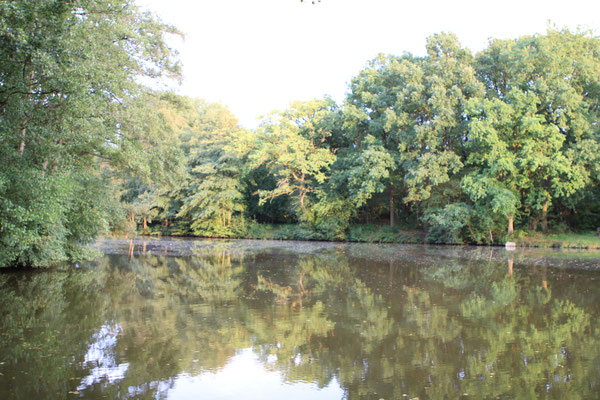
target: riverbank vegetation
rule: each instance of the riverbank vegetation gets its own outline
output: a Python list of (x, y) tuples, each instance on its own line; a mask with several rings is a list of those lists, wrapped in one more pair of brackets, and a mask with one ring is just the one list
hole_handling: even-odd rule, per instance
[(507, 40), (491, 40), (487, 48), (474, 56), (451, 34), (436, 34), (427, 39), (427, 55), (379, 55), (352, 79), (346, 99), (339, 104), (328, 98), (292, 103), (287, 109), (269, 113), (255, 131), (240, 127), (234, 115), (223, 105), (149, 89), (144, 84), (155, 78), (177, 78), (180, 70), (174, 52), (166, 45), (165, 36), (179, 32), (137, 9), (130, 0), (85, 0), (33, 2), (13, 0), (0, 4), (0, 242), (0, 265), (37, 265), (84, 256), (84, 246), (100, 233), (145, 233), (215, 237), (249, 237), (406, 242), (497, 244), (524, 235), (518, 232), (595, 231), (600, 224), (600, 129), (598, 123), (600, 100), (600, 40), (590, 33), (551, 29), (546, 34)]
[(164, 111), (183, 117), (179, 135), (186, 168), (184, 183), (174, 192), (148, 186), (129, 198), (132, 205), (151, 196), (155, 203), (130, 219), (141, 224), (143, 233), (221, 237), (362, 241), (497, 244), (513, 239), (524, 245), (576, 247), (597, 247), (600, 243), (592, 232), (583, 242), (576, 238), (539, 240), (550, 233), (591, 232), (600, 225), (598, 101), (600, 84), (596, 71), (600, 68), (600, 41), (587, 33), (551, 30), (546, 35), (491, 41), (488, 48), (476, 55), (461, 47), (455, 35), (439, 34), (428, 38), (426, 57), (381, 55), (369, 62), (351, 82), (346, 100), (340, 105), (328, 98), (290, 104), (288, 109), (268, 114), (254, 132), (237, 127), (234, 117), (223, 105), (179, 98), (176, 106)]
[(178, 32), (173, 28), (162, 24), (141, 12), (128, 0), (47, 0), (43, 1), (11, 0), (0, 3), (0, 155), (0, 265), (45, 265), (50, 262), (83, 256), (81, 246), (116, 223), (123, 207), (114, 194), (120, 189), (114, 173), (129, 174), (145, 179), (150, 176), (157, 182), (170, 183), (181, 162), (171, 150), (169, 131), (161, 119), (155, 118), (151, 105), (158, 96), (139, 83), (143, 79), (178, 76), (179, 67), (173, 53), (164, 43), (164, 35)]
[(575, 249), (600, 249), (600, 237), (595, 233), (590, 232), (584, 233), (553, 233), (544, 235), (544, 234), (537, 232), (526, 235), (524, 234), (519, 237), (515, 238), (516, 244), (520, 247), (535, 247), (552, 248)]

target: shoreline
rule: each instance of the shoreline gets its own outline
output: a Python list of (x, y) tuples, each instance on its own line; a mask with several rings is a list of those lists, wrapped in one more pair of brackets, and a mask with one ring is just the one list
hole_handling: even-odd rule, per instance
[[(478, 247), (505, 247), (506, 242), (498, 243), (439, 243), (427, 241), (425, 232), (411, 231), (399, 231), (396, 235), (391, 235), (386, 232), (384, 237), (376, 237), (372, 234), (365, 238), (356, 238), (332, 239), (324, 237), (304, 237), (300, 235), (291, 235), (273, 230), (267, 235), (255, 235), (221, 236), (165, 234), (157, 232), (141, 233), (136, 233), (136, 237), (176, 238), (189, 239), (208, 239), (223, 240), (232, 239), (292, 241), (319, 242), (346, 243), (398, 244), (405, 244), (459, 247), (471, 246)], [(600, 250), (600, 237), (593, 232), (586, 233), (548, 234), (532, 234), (506, 241), (515, 243), (515, 249), (532, 248), (551, 249)], [(112, 235), (105, 236), (117, 238), (124, 235)]]
[[(287, 237), (281, 237), (277, 236), (269, 237), (243, 236), (232, 236), (228, 237), (185, 235), (151, 233), (138, 233), (133, 237), (128, 237), (127, 235), (111, 234), (98, 238), (124, 239), (147, 238), (165, 239), (212, 240), (245, 240), (268, 241), (292, 241), (312, 243), (324, 242), (325, 243), (348, 244), (356, 243), (375, 244), (391, 244), (414, 245), (449, 247), (454, 247), (505, 248), (505, 243), (490, 244), (488, 243), (440, 243), (428, 242), (425, 240), (419, 241), (387, 240), (359, 240), (315, 238)], [(544, 249), (567, 250), (584, 250), (591, 251), (600, 250), (600, 237), (597, 237), (597, 243), (583, 243), (576, 241), (566, 241), (563, 239), (552, 239), (556, 234), (544, 235), (540, 240), (540, 235), (511, 240), (515, 245), (514, 249)], [(514, 248), (509, 248), (508, 252)]]

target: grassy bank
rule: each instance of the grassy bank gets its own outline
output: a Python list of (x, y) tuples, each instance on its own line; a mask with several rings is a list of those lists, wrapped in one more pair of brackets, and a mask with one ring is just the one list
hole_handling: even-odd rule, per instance
[(424, 243), (424, 232), (403, 229), (402, 227), (394, 227), (378, 225), (356, 225), (349, 228), (342, 236), (315, 231), (305, 226), (292, 224), (284, 225), (254, 224), (249, 227), (246, 237), (250, 239), (315, 240), (381, 243), (400, 243), (409, 244)]
[[(428, 243), (425, 232), (412, 229), (410, 227), (402, 226), (391, 227), (387, 225), (368, 224), (351, 226), (343, 234), (339, 234), (317, 231), (305, 225), (291, 224), (283, 224), (279, 225), (251, 223), (245, 226), (240, 232), (223, 235), (216, 234), (210, 235), (201, 235), (197, 237), (216, 238), (282, 240), (327, 241), (412, 244), (424, 244)], [(544, 234), (537, 232), (519, 231), (513, 240), (518, 247), (581, 249), (600, 249), (600, 238), (596, 232), (574, 233), (558, 233)], [(174, 231), (152, 231), (139, 232), (148, 235), (181, 236), (195, 236), (190, 234)], [(504, 242), (496, 242), (495, 245), (504, 245)], [(467, 245), (476, 243), (464, 243)]]
[[(414, 244), (425, 243), (425, 233), (420, 231), (400, 226), (392, 227), (385, 225), (368, 224), (351, 226), (343, 233), (317, 231), (306, 225), (292, 224), (265, 224), (251, 223), (242, 227), (237, 231), (231, 231), (221, 234), (217, 232), (198, 235), (174, 229), (149, 229), (136, 232), (141, 235), (162, 236), (176, 236), (214, 238), (282, 240), (325, 241), (356, 242)], [(120, 232), (120, 234), (131, 235), (135, 232)]]
[(587, 249), (600, 249), (600, 237), (594, 232), (588, 232), (586, 233), (568, 233), (552, 234), (530, 233), (516, 239), (515, 240), (517, 247), (531, 247), (554, 248)]

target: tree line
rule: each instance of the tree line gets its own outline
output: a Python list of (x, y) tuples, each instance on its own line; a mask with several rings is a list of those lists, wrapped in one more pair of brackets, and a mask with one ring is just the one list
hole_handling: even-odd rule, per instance
[(598, 121), (600, 41), (588, 33), (550, 30), (545, 34), (510, 40), (492, 40), (487, 48), (476, 55), (462, 47), (453, 34), (436, 34), (427, 40), (427, 55), (420, 57), (409, 55), (379, 55), (352, 79), (345, 102), (338, 104), (328, 98), (292, 103), (286, 110), (269, 113), (254, 132), (240, 128), (234, 116), (223, 106), (164, 93), (164, 117), (178, 122), (178, 137), (186, 172), (176, 190), (161, 190), (159, 186), (134, 184), (127, 193), (128, 204), (138, 204), (144, 211), (137, 215), (145, 221), (151, 219), (156, 231), (218, 237), (246, 237), (257, 224), (297, 224), (307, 238), (344, 240), (351, 225), (375, 223), (425, 231), (430, 242), (451, 243), (502, 243), (514, 235), (515, 229), (533, 231), (595, 229), (599, 223), (599, 140)]
[(600, 41), (590, 33), (559, 30), (512, 40), (491, 40), (487, 48), (474, 55), (451, 34), (436, 34), (427, 39), (427, 55), (379, 55), (352, 79), (345, 100), (339, 104), (328, 98), (293, 103), (285, 110), (268, 113), (256, 130), (241, 129), (235, 116), (222, 105), (150, 89), (140, 82), (180, 76), (176, 53), (165, 43), (165, 35), (179, 32), (141, 11), (129, 0), (83, 0), (30, 2), (13, 0), (0, 4), (0, 241), (0, 265), (44, 265), (52, 261), (83, 257), (84, 245), (103, 232), (134, 232), (221, 237), (262, 237), (268, 225), (285, 226), (297, 237), (310, 239), (349, 240), (352, 227), (373, 224), (425, 232), (427, 241), (442, 243), (501, 243), (519, 230), (591, 230), (600, 225), (599, 155)]

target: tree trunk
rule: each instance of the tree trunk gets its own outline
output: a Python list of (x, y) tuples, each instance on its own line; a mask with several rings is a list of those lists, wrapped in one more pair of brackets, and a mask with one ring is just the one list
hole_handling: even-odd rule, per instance
[(47, 157), (43, 163), (42, 168), (42, 177), (45, 177), (46, 171), (48, 166), (48, 162), (49, 164)]
[[(56, 157), (54, 161), (53, 168), (53, 170), (57, 171), (58, 169), (58, 157)], [(59, 139), (57, 143), (58, 146), (61, 146), (63, 144), (62, 139)]]
[(303, 190), (301, 190), (300, 197), (300, 202), (301, 210), (305, 211), (304, 199), (306, 192)]
[(508, 234), (509, 236), (513, 235), (514, 231), (514, 217), (512, 213), (508, 215)]
[(145, 215), (143, 218), (143, 228), (145, 231), (148, 227), (147, 226), (147, 219)]
[(543, 288), (547, 290), (548, 288), (547, 273), (547, 269), (546, 265), (543, 269), (542, 286)]
[[(27, 119), (23, 119), (21, 126), (20, 133), (21, 136), (20, 141), (19, 148), (20, 156), (22, 157), (24, 153), (25, 147), (26, 129), (27, 131), (26, 123)], [(28, 92), (31, 92), (33, 90), (33, 86), (32, 82), (34, 77), (34, 72), (30, 71), (27, 75), (28, 82), (27, 83)], [(23, 75), (24, 80), (26, 79), (25, 76), (25, 72), (24, 70)]]
[(549, 203), (547, 199), (543, 204), (542, 207), (542, 231), (543, 233), (547, 233), (548, 229), (548, 211)]
[(393, 227), (394, 225), (394, 202), (393, 189), (391, 184), (390, 183), (389, 190), (389, 212), (390, 212), (389, 216), (390, 226)]
[(26, 127), (26, 120), (23, 120), (20, 131), (21, 136), (19, 148), (20, 156), (22, 157), (24, 153), (25, 147)]

